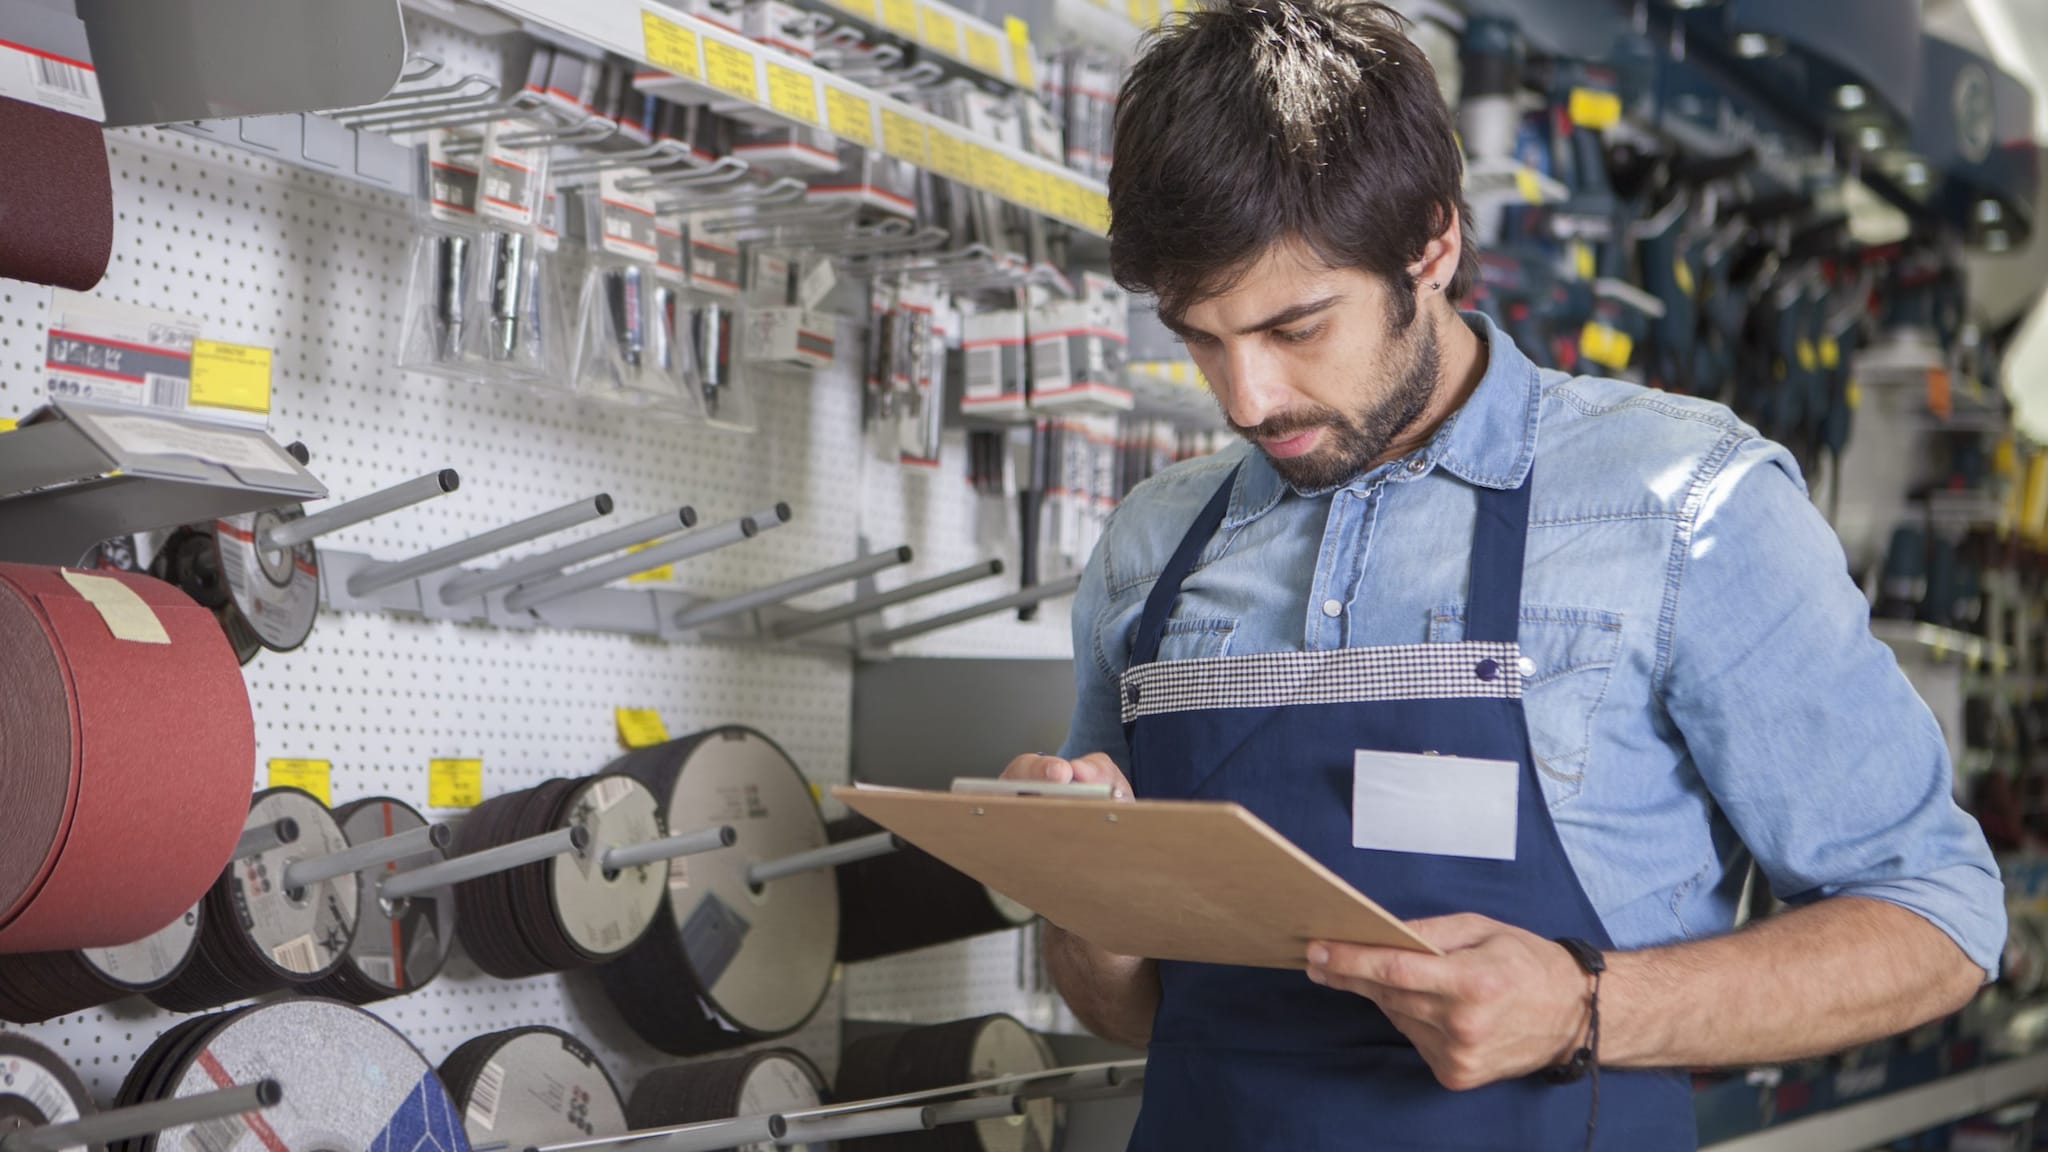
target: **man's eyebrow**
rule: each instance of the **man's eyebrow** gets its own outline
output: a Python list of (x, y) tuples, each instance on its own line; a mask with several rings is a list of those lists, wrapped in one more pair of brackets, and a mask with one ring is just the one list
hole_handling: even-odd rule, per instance
[[(1294, 323), (1326, 310), (1344, 301), (1345, 297), (1341, 294), (1335, 294), (1292, 306), (1237, 331), (1236, 335), (1249, 335)], [(1184, 338), (1191, 335), (1207, 335), (1176, 320), (1161, 315), (1161, 319), (1165, 326), (1176, 335)]]

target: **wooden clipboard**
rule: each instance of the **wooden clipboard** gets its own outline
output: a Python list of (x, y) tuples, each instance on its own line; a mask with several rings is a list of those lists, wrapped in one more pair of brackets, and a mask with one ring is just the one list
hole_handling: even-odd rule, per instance
[(1032, 796), (1010, 797), (899, 789), (836, 787), (834, 798), (932, 855), (1098, 946), (1113, 952), (1148, 958), (1301, 969), (1307, 941), (1318, 939), (1437, 951), (1394, 917), (1238, 804), (1200, 801), (1123, 801)]

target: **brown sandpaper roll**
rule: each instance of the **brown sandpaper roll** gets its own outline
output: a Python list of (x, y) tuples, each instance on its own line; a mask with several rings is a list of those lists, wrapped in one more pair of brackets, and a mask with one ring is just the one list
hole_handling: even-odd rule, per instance
[(93, 121), (18, 100), (0, 97), (0, 276), (87, 292), (102, 279), (110, 258), (113, 239), (112, 189), (102, 127)]
[(212, 884), (228, 861), (246, 818), (254, 768), (253, 721), (238, 662), (212, 615), (174, 587), (149, 577), (115, 570), (86, 574), (46, 567), (0, 563), (0, 809), (7, 827), (0, 837), (0, 953), (113, 946), (139, 940), (183, 914)]

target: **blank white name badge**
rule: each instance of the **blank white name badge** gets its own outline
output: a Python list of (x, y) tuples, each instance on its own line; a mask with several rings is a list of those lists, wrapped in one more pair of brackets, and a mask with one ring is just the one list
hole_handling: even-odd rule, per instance
[(1360, 750), (1354, 753), (1353, 842), (1357, 848), (1510, 861), (1516, 859), (1517, 807), (1520, 767), (1516, 762)]

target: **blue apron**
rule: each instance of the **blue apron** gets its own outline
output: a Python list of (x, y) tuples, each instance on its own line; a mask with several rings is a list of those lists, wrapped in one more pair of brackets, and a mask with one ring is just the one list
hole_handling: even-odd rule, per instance
[[(1476, 912), (1550, 938), (1579, 937), (1606, 951), (1613, 946), (1559, 842), (1533, 764), (1522, 707), (1517, 629), (1531, 489), (1480, 489), (1464, 641), (1157, 662), (1160, 642), (1179, 590), (1226, 515), (1235, 472), (1199, 515), (1149, 595), (1120, 692), (1135, 794), (1145, 799), (1235, 800), (1401, 919)], [(1530, 1076), (1460, 1093), (1440, 1087), (1417, 1051), (1368, 999), (1315, 985), (1300, 971), (1161, 961), (1160, 993), (1133, 1152), (1200, 1150), (1528, 1150), (1585, 1148), (1592, 1091), (1587, 1080), (1558, 1086)], [(1501, 861), (1355, 848), (1350, 817), (1356, 750), (1436, 754), (1519, 762), (1515, 859)], [(1697, 1147), (1689, 1080), (1679, 1073), (1615, 1070), (1602, 1072), (1595, 1148), (1608, 1152), (1666, 1152)]]

